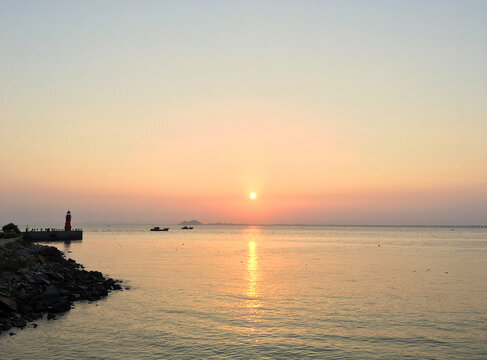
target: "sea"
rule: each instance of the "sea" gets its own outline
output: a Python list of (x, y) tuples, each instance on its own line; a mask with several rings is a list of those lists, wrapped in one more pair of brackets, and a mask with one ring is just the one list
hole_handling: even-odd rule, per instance
[(193, 230), (182, 230), (180, 226), (169, 225), (169, 232), (151, 232), (148, 225), (85, 226), (83, 241), (52, 243), (69, 257), (84, 265), (87, 270), (98, 270), (111, 277), (123, 281), (123, 291), (114, 291), (101, 301), (76, 303), (73, 309), (54, 320), (39, 319), (37, 328), (13, 329), (16, 335), (0, 334), (0, 359), (336, 359), (487, 359), (487, 228), (459, 227), (261, 226), (195, 226)]

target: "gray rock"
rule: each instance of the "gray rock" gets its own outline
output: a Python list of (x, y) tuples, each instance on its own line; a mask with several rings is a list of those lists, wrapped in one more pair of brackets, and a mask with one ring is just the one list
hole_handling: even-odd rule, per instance
[(50, 305), (55, 303), (57, 302), (61, 299), (61, 295), (59, 290), (53, 285), (49, 285), (41, 296), (41, 301), (43, 301), (46, 305)]
[(18, 269), (17, 273), (25, 276), (26, 275), (30, 273), (30, 269), (26, 268), (23, 268), (19, 270)]
[(2, 307), (6, 308), (11, 311), (17, 311), (17, 303), (16, 305), (15, 299), (2, 296), (0, 296), (0, 307)]
[(12, 322), (12, 326), (20, 328), (24, 328), (26, 325), (26, 321), (22, 319), (14, 319)]

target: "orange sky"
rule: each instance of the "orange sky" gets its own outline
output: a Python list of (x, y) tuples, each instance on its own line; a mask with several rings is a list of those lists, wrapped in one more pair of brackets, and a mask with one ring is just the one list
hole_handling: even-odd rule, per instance
[[(487, 108), (485, 103), (487, 50), (477, 45), (487, 41), (487, 26), (480, 15), (482, 4), (442, 4), (433, 11), (412, 12), (410, 5), (372, 3), (364, 7), (366, 18), (347, 5), (337, 3), (269, 4), (259, 6), (255, 3), (232, 5), (218, 2), (219, 12), (209, 14), (204, 8), (162, 4), (142, 4), (132, 8), (122, 1), (113, 12), (87, 4), (76, 8), (69, 4), (0, 5), (0, 42), (6, 55), (0, 59), (1, 144), (0, 221), (26, 223), (60, 222), (69, 208), (78, 222), (171, 223), (195, 217), (205, 222), (349, 224), (487, 224)], [(249, 199), (250, 191), (259, 194), (256, 200)]]

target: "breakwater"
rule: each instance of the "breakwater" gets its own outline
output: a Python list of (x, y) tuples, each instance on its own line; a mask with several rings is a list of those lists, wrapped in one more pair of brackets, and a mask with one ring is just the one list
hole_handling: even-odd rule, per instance
[(84, 270), (83, 266), (70, 259), (66, 259), (63, 253), (54, 247), (32, 244), (26, 241), (17, 241), (0, 246), (0, 331), (6, 331), (13, 327), (23, 328), (29, 323), (47, 314), (48, 319), (54, 319), (56, 314), (70, 310), (75, 301), (84, 300), (93, 301), (106, 297), (111, 290), (121, 290), (120, 282), (103, 276), (101, 272)]
[(27, 231), (22, 234), (24, 239), (35, 242), (63, 241), (78, 240), (82, 240), (83, 231), (78, 229), (68, 231), (56, 229), (46, 229), (42, 230), (36, 231), (33, 230)]

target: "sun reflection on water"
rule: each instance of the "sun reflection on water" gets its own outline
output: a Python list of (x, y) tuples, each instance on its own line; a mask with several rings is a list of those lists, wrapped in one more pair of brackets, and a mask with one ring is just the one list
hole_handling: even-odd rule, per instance
[[(259, 283), (260, 285), (260, 274), (258, 258), (258, 241), (261, 230), (259, 227), (250, 227), (245, 230), (245, 235), (247, 242), (247, 246), (248, 250), (247, 257), (246, 275), (247, 285), (244, 293), (245, 297), (245, 305), (248, 310), (248, 315), (247, 319), (250, 332), (248, 335), (255, 334), (256, 330), (256, 324), (261, 321), (260, 318), (261, 305)], [(254, 341), (258, 341), (255, 338)]]
[(247, 281), (248, 281), (246, 293), (247, 298), (252, 301), (252, 307), (256, 307), (255, 301), (258, 296), (258, 285), (259, 271), (257, 253), (257, 242), (254, 240), (249, 240), (248, 243), (247, 269)]

